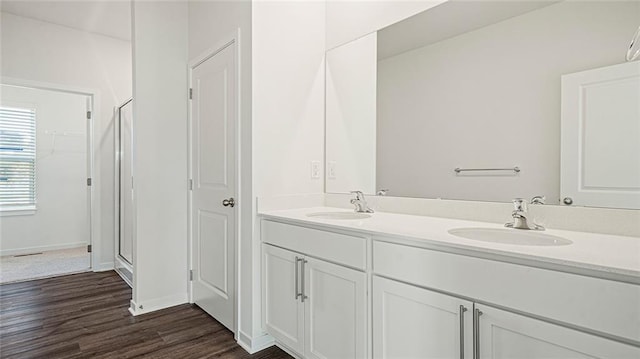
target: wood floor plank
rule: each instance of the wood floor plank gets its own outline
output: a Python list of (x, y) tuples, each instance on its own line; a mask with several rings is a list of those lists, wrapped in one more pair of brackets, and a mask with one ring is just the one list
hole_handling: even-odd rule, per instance
[(291, 357), (278, 348), (273, 347), (252, 355), (245, 352), (235, 341), (231, 332), (196, 306), (185, 304), (132, 318), (128, 311), (131, 290), (114, 271), (95, 273), (82, 273), (33, 281), (0, 285), (0, 358), (178, 358), (183, 359), (209, 358), (278, 359)]

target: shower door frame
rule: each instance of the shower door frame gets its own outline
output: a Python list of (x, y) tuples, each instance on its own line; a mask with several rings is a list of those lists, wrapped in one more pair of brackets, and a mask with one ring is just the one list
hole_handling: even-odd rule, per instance
[[(114, 268), (116, 271), (131, 288), (133, 285), (133, 280), (134, 264), (122, 256), (120, 252), (121, 238), (121, 207), (122, 203), (121, 192), (121, 177), (122, 155), (123, 157), (122, 149), (121, 114), (123, 107), (133, 102), (132, 97), (114, 109), (114, 190), (115, 201), (114, 210), (114, 240)], [(136, 205), (135, 196), (132, 200), (132, 210), (134, 214), (133, 222), (135, 227), (135, 211)], [(123, 267), (131, 273), (133, 277), (129, 278), (121, 271), (119, 266)], [(133, 251), (135, 251), (135, 230), (131, 237), (134, 242)], [(133, 142), (133, 133), (132, 135), (132, 144)]]

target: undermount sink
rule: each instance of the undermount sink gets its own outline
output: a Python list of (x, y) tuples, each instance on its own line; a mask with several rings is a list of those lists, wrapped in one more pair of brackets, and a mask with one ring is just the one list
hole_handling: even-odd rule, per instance
[(563, 246), (573, 243), (571, 240), (530, 230), (507, 229), (487, 228), (458, 228), (447, 231), (451, 234), (460, 237), (473, 240), (496, 243), (533, 246)]
[(307, 217), (317, 218), (324, 219), (347, 220), (353, 220), (370, 218), (372, 216), (366, 213), (350, 212), (317, 212), (313, 213), (307, 214)]

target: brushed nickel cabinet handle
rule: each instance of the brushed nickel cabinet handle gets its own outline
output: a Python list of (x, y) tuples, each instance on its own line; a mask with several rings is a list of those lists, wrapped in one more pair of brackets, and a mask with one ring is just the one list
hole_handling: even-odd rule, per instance
[(308, 298), (305, 293), (305, 264), (309, 262), (303, 258), (301, 260), (301, 288), (301, 302), (304, 302)]
[(302, 294), (299, 289), (299, 268), (298, 264), (302, 259), (296, 256), (295, 259), (295, 270), (294, 274), (295, 288), (295, 298), (293, 299), (297, 300)]
[(459, 326), (460, 334), (459, 338), (460, 342), (460, 359), (464, 359), (464, 313), (468, 310), (463, 305), (459, 305)]
[(480, 317), (483, 313), (483, 312), (476, 308), (475, 310), (474, 308), (473, 324), (474, 328), (473, 333), (474, 331), (473, 350), (473, 359), (480, 359), (480, 342), (479, 344), (480, 336), (480, 324), (479, 326)]

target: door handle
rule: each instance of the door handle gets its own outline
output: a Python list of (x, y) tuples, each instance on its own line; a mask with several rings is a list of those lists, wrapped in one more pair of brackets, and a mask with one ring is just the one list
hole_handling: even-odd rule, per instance
[(235, 201), (233, 197), (232, 197), (228, 199), (224, 199), (222, 202), (223, 206), (228, 207), (228, 206), (233, 207), (235, 206)]

